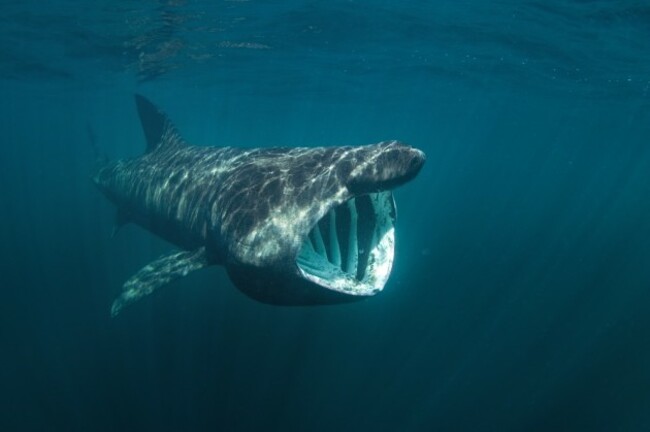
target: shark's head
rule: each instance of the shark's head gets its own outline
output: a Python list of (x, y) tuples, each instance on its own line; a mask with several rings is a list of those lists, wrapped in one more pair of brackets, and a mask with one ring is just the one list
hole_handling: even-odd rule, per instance
[[(272, 304), (322, 304), (354, 301), (380, 292), (384, 287), (391, 272), (395, 251), (395, 234), (396, 208), (392, 193), (393, 189), (413, 179), (424, 165), (425, 157), (424, 152), (396, 141), (388, 141), (366, 146), (307, 149), (297, 149), (288, 166), (278, 165), (278, 170), (284, 173), (282, 196), (276, 197), (260, 194), (258, 200), (270, 199), (263, 206), (269, 212), (263, 222), (252, 224), (246, 235), (240, 235), (240, 241), (231, 242), (235, 247), (230, 249), (231, 257), (227, 266), (231, 277), (239, 289), (255, 299)], [(270, 164), (267, 158), (264, 166), (268, 173)]]

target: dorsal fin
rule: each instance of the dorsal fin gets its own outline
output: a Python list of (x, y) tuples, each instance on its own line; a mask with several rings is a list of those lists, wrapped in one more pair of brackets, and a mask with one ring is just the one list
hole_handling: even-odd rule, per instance
[(161, 111), (151, 102), (146, 98), (138, 94), (135, 94), (136, 105), (147, 143), (146, 153), (159, 149), (179, 145), (184, 142), (169, 119), (166, 114)]

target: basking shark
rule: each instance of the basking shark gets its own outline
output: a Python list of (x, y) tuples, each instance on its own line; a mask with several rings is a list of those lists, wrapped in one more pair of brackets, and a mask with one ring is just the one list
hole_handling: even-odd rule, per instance
[(211, 265), (224, 265), (236, 288), (258, 301), (280, 305), (330, 304), (353, 301), (376, 294), (383, 289), (389, 277), (394, 259), (396, 208), (391, 190), (415, 178), (424, 164), (424, 152), (397, 141), (387, 141), (361, 146), (274, 148), (197, 147), (186, 144), (166, 115), (143, 96), (136, 94), (135, 98), (147, 145), (145, 154), (136, 158), (105, 163), (94, 176), (94, 183), (117, 208), (116, 228), (132, 221), (181, 249), (153, 261), (127, 280), (120, 295), (112, 304), (111, 313), (114, 317), (126, 306), (171, 281)]

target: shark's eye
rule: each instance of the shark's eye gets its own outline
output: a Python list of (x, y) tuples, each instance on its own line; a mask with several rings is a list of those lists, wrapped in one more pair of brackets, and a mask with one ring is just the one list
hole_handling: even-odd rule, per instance
[(297, 259), (297, 265), (303, 277), (326, 288), (354, 295), (371, 295), (383, 289), (391, 271), (394, 254), (394, 235), (395, 207), (391, 192), (387, 191), (357, 196), (330, 210), (311, 230), (304, 240)]

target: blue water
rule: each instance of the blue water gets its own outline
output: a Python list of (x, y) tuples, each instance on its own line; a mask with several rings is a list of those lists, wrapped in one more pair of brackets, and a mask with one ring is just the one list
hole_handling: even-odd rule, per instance
[[(227, 431), (647, 431), (650, 425), (650, 5), (640, 1), (283, 1), (57, 1), (3, 3), (0, 19), (0, 293), (0, 431), (222, 430)], [(418, 178), (396, 191), (398, 213), (396, 265), (383, 293), (363, 302), (331, 307), (282, 308), (258, 304), (236, 290), (221, 267), (194, 273), (132, 306), (114, 320), (108, 311), (124, 280), (172, 247), (136, 226), (127, 226), (112, 239), (114, 209), (90, 182), (96, 159), (91, 142), (112, 159), (141, 155), (145, 143), (131, 96), (137, 91), (152, 99), (169, 114), (187, 141), (196, 145), (285, 146), (349, 145), (397, 138), (424, 150), (429, 158)]]

